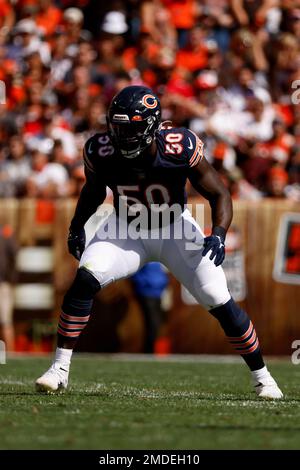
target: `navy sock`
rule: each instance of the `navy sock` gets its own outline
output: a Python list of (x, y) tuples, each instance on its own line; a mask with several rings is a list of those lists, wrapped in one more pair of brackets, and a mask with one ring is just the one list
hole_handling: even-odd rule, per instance
[(94, 295), (100, 290), (100, 284), (94, 277), (92, 274), (83, 268), (79, 268), (73, 283), (64, 298), (63, 304), (58, 326), (58, 339), (66, 341), (67, 340), (71, 341), (77, 339), (86, 325), (88, 323), (93, 302)]
[(246, 312), (239, 307), (232, 298), (227, 303), (223, 305), (210, 310), (210, 312), (219, 322), (228, 338), (229, 341), (235, 349), (242, 357), (250, 369), (251, 371), (260, 369), (264, 367), (264, 363), (255, 329)]

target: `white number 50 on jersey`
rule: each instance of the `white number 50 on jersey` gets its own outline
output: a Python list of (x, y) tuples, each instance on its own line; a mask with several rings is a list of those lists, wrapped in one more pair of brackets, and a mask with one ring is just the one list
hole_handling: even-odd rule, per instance
[[(147, 201), (148, 207), (159, 204), (155, 200), (155, 192), (157, 196), (159, 192), (159, 198), (160, 204), (170, 204), (170, 195), (168, 189), (164, 186), (160, 184), (151, 184), (144, 190), (144, 194)], [(133, 204), (142, 204), (142, 201), (135, 196), (141, 195), (141, 188), (137, 185), (130, 186), (118, 185), (117, 190), (119, 194), (121, 199), (129, 206)], [(135, 195), (131, 194), (134, 193)]]

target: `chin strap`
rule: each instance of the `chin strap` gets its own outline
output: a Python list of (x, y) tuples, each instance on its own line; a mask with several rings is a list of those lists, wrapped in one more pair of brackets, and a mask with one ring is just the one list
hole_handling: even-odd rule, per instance
[(124, 158), (131, 159), (137, 158), (141, 153), (143, 151), (140, 149), (138, 150), (134, 153), (132, 151), (132, 155), (131, 153), (124, 150), (120, 150), (121, 153)]

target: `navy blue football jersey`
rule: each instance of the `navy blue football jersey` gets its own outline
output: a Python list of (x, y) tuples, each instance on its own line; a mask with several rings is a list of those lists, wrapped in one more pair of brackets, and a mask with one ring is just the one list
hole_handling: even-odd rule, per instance
[(151, 209), (152, 204), (159, 205), (166, 204), (170, 206), (177, 203), (183, 208), (186, 202), (186, 196), (185, 187), (189, 169), (197, 164), (203, 158), (203, 143), (193, 132), (185, 128), (169, 128), (160, 130), (156, 137), (157, 148), (156, 155), (150, 155), (129, 159), (124, 158), (113, 145), (108, 133), (95, 134), (86, 143), (84, 149), (84, 159), (87, 181), (98, 186), (107, 186), (113, 191), (115, 208), (118, 212), (120, 199), (129, 206), (133, 204), (142, 204)]

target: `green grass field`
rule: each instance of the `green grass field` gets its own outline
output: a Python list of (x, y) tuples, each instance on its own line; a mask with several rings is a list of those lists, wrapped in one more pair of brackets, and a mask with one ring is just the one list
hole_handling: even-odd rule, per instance
[(7, 365), (0, 365), (0, 449), (300, 449), (300, 367), (284, 361), (272, 362), (269, 368), (283, 389), (286, 398), (279, 402), (258, 400), (250, 387), (249, 375), (244, 365), (221, 363), (149, 361), (131, 361), (99, 356), (76, 357), (73, 361), (70, 388), (67, 392), (57, 395), (40, 395), (35, 392), (33, 382), (49, 364), (48, 358), (31, 358), (9, 359)]

